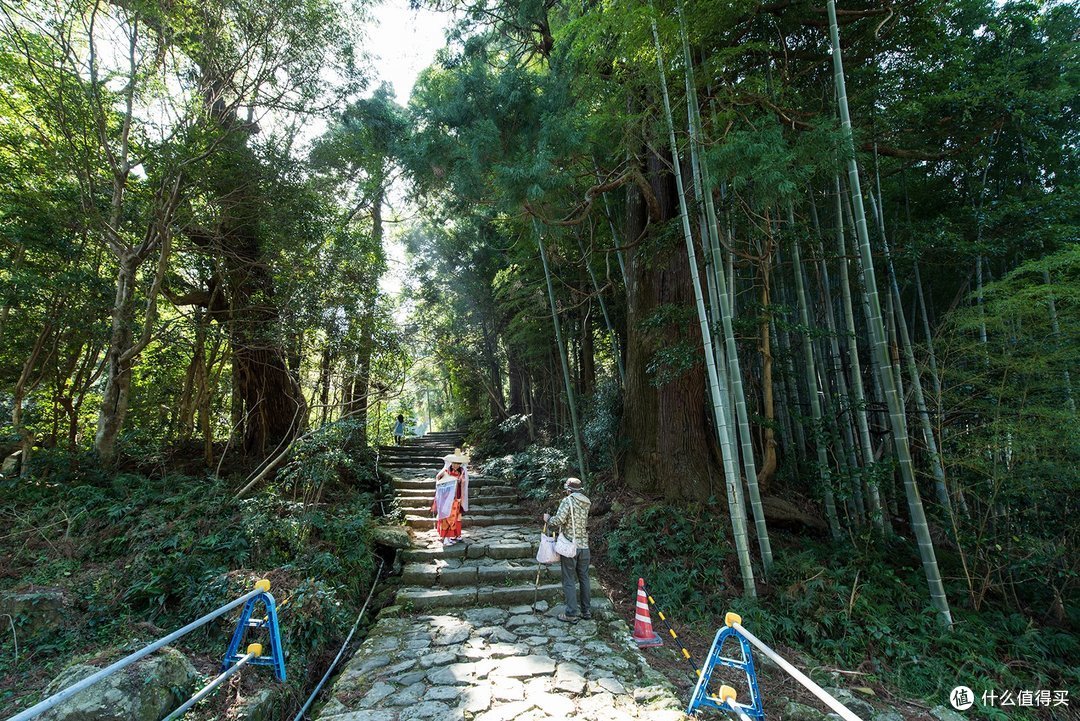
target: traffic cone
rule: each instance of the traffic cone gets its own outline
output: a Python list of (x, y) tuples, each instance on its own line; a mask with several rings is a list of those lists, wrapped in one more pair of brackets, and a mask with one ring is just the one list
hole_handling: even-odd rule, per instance
[(639, 648), (663, 646), (663, 639), (653, 630), (647, 596), (644, 586), (644, 578), (639, 578), (638, 589), (633, 637)]

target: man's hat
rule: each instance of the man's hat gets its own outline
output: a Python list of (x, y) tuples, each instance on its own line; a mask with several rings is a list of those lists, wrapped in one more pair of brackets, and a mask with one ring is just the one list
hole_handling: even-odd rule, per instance
[(564, 485), (564, 488), (569, 491), (579, 491), (582, 489), (583, 485), (582, 481), (578, 478), (574, 477), (568, 477)]

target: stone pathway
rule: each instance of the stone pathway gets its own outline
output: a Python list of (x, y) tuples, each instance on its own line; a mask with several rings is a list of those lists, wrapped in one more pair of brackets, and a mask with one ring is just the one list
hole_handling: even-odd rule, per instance
[[(558, 720), (619, 721), (630, 719), (673, 721), (685, 718), (673, 688), (640, 654), (625, 622), (616, 618), (599, 582), (593, 579), (593, 620), (567, 625), (554, 618), (562, 609), (557, 567), (544, 567), (537, 588), (535, 555), (539, 526), (521, 514), (514, 488), (502, 480), (470, 475), (470, 512), (464, 517), (464, 542), (445, 548), (439, 543), (428, 513), (433, 494), (432, 467), (410, 468), (408, 454), (399, 450), (394, 472), (397, 501), (406, 516), (414, 546), (404, 552), (405, 566), (395, 604), (383, 610), (369, 634), (332, 686), (327, 704), (314, 716), (321, 721), (466, 721), (554, 721)], [(431, 458), (434, 439), (425, 450), (412, 451), (417, 458)]]

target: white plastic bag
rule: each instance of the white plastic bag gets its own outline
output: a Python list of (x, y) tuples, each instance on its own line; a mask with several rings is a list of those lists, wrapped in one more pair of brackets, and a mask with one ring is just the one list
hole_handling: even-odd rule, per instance
[(559, 555), (555, 549), (555, 539), (545, 533), (541, 533), (539, 548), (536, 557), (537, 562), (543, 564), (550, 564), (559, 561)]

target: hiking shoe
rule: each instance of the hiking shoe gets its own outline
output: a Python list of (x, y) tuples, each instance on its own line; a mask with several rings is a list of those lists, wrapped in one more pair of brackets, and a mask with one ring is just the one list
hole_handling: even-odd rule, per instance
[(568, 615), (564, 613), (560, 613), (556, 618), (561, 621), (572, 624), (577, 623), (579, 617), (576, 615)]

